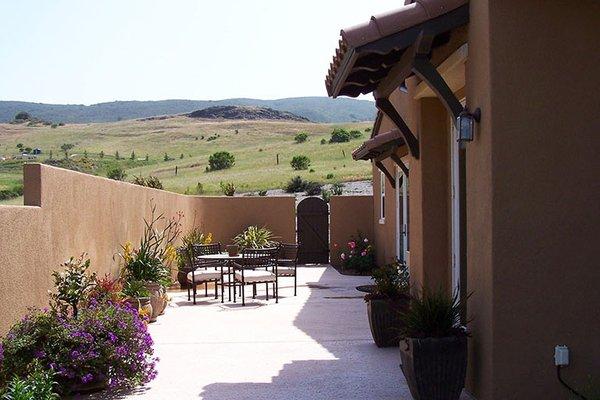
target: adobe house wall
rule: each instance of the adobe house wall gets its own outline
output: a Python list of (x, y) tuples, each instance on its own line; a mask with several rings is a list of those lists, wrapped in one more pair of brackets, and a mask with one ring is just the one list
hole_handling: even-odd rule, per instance
[[(600, 54), (597, 47), (600, 6), (598, 2), (589, 0), (572, 3), (546, 1), (543, 6), (529, 2), (511, 1), (489, 2), (489, 79), (490, 105), (483, 117), (488, 120), (477, 140), (490, 141), (484, 155), (491, 160), (491, 199), (473, 193), (472, 202), (474, 208), (490, 199), (492, 247), (486, 249), (484, 268), (492, 268), (492, 323), (490, 336), (493, 344), (493, 392), (487, 398), (530, 398), (563, 399), (569, 394), (558, 382), (552, 357), (555, 344), (567, 344), (571, 351), (570, 366), (564, 369), (563, 377), (576, 388), (584, 387), (590, 374), (597, 378), (600, 367), (600, 319), (598, 315), (600, 272), (597, 250), (600, 236), (600, 187), (598, 180), (600, 145), (600, 104), (598, 100)], [(472, 159), (466, 173), (474, 176), (478, 167)], [(475, 230), (471, 248), (478, 247)], [(482, 92), (483, 87), (472, 87), (473, 94)], [(469, 267), (479, 263), (469, 262)]]

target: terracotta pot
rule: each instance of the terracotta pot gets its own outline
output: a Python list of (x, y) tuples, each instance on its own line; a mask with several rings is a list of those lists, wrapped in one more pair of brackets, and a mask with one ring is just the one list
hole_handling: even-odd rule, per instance
[(162, 287), (160, 284), (153, 282), (146, 282), (145, 287), (149, 290), (150, 294), (150, 303), (152, 307), (152, 312), (150, 318), (150, 322), (155, 322), (162, 311), (163, 304), (162, 293)]
[(397, 299), (399, 300), (377, 299), (372, 299), (367, 302), (367, 311), (370, 328), (375, 344), (379, 347), (390, 347), (399, 345), (399, 333), (401, 329), (400, 313), (407, 310), (409, 303), (409, 298)]
[(227, 245), (226, 248), (229, 256), (232, 257), (237, 256), (239, 252), (239, 246), (237, 245)]
[(402, 363), (401, 368), (406, 378), (412, 397), (416, 400), (458, 400), (464, 386), (467, 362), (467, 338), (463, 336), (455, 336), (451, 337), (418, 339), (414, 338), (406, 338), (400, 342), (400, 352)]

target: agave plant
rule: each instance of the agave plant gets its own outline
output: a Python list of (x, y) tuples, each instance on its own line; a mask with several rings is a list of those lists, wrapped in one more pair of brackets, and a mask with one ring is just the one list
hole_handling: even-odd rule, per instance
[(424, 289), (422, 295), (412, 298), (409, 310), (401, 315), (401, 320), (404, 326), (402, 333), (404, 337), (417, 338), (436, 338), (466, 335), (466, 330), (460, 324), (461, 316), (465, 310), (466, 300), (461, 300), (459, 292), (455, 291), (451, 297), (441, 287), (436, 290)]
[(270, 230), (265, 227), (249, 226), (245, 231), (238, 235), (233, 238), (233, 242), (241, 248), (263, 248), (268, 247), (274, 245), (274, 239), (276, 238)]

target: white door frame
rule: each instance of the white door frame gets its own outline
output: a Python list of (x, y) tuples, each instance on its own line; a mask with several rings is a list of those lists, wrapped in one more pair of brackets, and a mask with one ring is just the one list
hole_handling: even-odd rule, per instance
[(460, 212), (460, 145), (457, 139), (457, 130), (453, 121), (451, 121), (451, 181), (451, 222), (452, 232), (451, 236), (452, 240), (451, 246), (452, 250), (451, 255), (452, 283), (452, 290), (460, 292), (460, 286), (461, 256), (460, 252), (461, 246), (460, 227), (461, 223)]

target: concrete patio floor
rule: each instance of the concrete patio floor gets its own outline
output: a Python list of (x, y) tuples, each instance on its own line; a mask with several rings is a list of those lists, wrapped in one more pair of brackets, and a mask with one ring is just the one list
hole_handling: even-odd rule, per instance
[(150, 327), (158, 358), (158, 377), (146, 387), (132, 394), (117, 396), (98, 393), (96, 398), (159, 399), (249, 400), (342, 399), (411, 400), (400, 366), (398, 348), (378, 349), (372, 340), (366, 315), (366, 307), (360, 292), (355, 290), (355, 286), (369, 283), (369, 277), (342, 276), (332, 267), (299, 267), (298, 296), (293, 296), (293, 280), (289, 278), (282, 279), (279, 304), (264, 300), (264, 284), (257, 300), (248, 299), (247, 306), (201, 297), (195, 306), (188, 302), (184, 292), (174, 292), (171, 304), (164, 315)]

